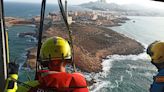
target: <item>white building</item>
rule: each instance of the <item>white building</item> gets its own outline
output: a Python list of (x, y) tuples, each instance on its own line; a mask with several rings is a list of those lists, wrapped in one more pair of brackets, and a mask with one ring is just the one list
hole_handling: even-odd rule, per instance
[(100, 0), (100, 2), (105, 3), (106, 3), (106, 0)]
[(67, 17), (68, 19), (68, 24), (71, 25), (73, 21), (72, 18), (73, 17)]

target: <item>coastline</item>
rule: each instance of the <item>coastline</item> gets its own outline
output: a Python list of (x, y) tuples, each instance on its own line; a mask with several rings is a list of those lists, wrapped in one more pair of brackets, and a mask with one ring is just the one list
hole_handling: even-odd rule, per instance
[(16, 25), (21, 25), (34, 24), (32, 20), (28, 19), (19, 18), (11, 17), (5, 17), (5, 23), (7, 27), (10, 27)]
[[(144, 47), (138, 42), (132, 39), (127, 37), (124, 35), (113, 31), (113, 30), (99, 26), (79, 24), (78, 23), (76, 24), (72, 24), (72, 26), (71, 28), (73, 32), (73, 38), (75, 55), (74, 57), (76, 66), (82, 70), (82, 71), (89, 72), (98, 72), (102, 71), (102, 67), (101, 62), (102, 64), (102, 59), (107, 57), (109, 55), (117, 54), (121, 55), (125, 55), (134, 54), (134, 55), (142, 53), (144, 51)], [(43, 33), (43, 37), (44, 39), (48, 37), (56, 36), (60, 36), (64, 38), (68, 38), (68, 35), (64, 26), (63, 28), (63, 24), (54, 24), (45, 31)], [(35, 67), (36, 55), (36, 48), (31, 48), (33, 49), (28, 50), (27, 60), (26, 64), (29, 64), (32, 69), (36, 68)]]
[[(75, 53), (74, 58), (76, 66), (83, 71), (88, 72), (98, 72), (102, 71), (102, 67), (101, 62), (102, 64), (102, 59), (106, 58), (108, 55), (112, 55), (116, 54), (120, 55), (139, 54), (143, 52), (144, 51), (144, 47), (138, 42), (133, 39), (129, 38), (122, 34), (115, 32), (112, 30), (103, 25), (86, 24), (82, 23), (73, 23), (71, 26), (73, 42), (74, 42), (74, 49)], [(67, 39), (69, 38), (65, 26), (62, 22), (59, 22), (54, 24), (52, 23), (48, 23), (44, 24), (45, 28), (44, 29), (43, 36), (43, 40), (44, 40), (49, 37), (55, 36), (59, 36), (64, 38)], [(29, 66), (33, 69), (35, 69), (37, 48), (35, 47), (27, 50), (27, 58), (26, 62), (23, 66)], [(7, 22), (12, 25), (29, 24), (34, 24), (37, 29), (39, 26), (38, 22), (39, 17), (35, 17), (34, 19), (28, 20), (12, 18), (9, 17)], [(113, 21), (106, 25), (113, 26), (122, 26), (118, 23), (125, 23), (126, 20), (130, 20), (127, 18), (120, 19), (122, 18)], [(36, 37), (37, 37), (38, 32), (36, 29), (36, 33), (26, 32), (28, 33), (20, 33), (19, 37), (25, 37), (23, 36), (30, 35)]]

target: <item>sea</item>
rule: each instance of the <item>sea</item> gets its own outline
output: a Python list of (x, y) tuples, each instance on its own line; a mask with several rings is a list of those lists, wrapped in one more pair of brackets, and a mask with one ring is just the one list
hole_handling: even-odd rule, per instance
[[(90, 88), (89, 86), (90, 92), (149, 92), (149, 90), (150, 86), (153, 81), (153, 75), (154, 77), (157, 73), (157, 69), (150, 62), (150, 57), (144, 52), (137, 55), (113, 55), (107, 56), (107, 58), (102, 60), (103, 71), (98, 73), (87, 73), (83, 72), (87, 80), (94, 80), (95, 82)], [(114, 27), (109, 27), (109, 28), (114, 30), (115, 31), (133, 39), (134, 39), (139, 42), (146, 48), (151, 43), (156, 40), (164, 40), (164, 17), (159, 17), (137, 16), (126, 16), (131, 19), (130, 20), (120, 26)], [(18, 37), (19, 33), (24, 32), (34, 32), (35, 30), (35, 26), (33, 25), (16, 25), (18, 26), (13, 26), (8, 28), (9, 38), (10, 60), (11, 61), (18, 63), (20, 65), (19, 72), (19, 80), (22, 81), (33, 80), (35, 75), (35, 71), (31, 70), (27, 65), (27, 67), (23, 67), (24, 62), (25, 64), (26, 59), (27, 49), (36, 46), (38, 40), (33, 37), (29, 36), (27, 36), (23, 38)], [(40, 4), (21, 3), (5, 2), (5, 16), (9, 16), (29, 19), (40, 14)], [(46, 14), (51, 11), (52, 12), (58, 11), (58, 6), (56, 5), (49, 4), (46, 8)], [(78, 11), (78, 8), (71, 8), (73, 9), (77, 9)]]
[(139, 54), (140, 55), (115, 55), (107, 56), (107, 59), (104, 59), (102, 64), (103, 68), (103, 72), (99, 73), (100, 74), (95, 74), (96, 76), (95, 78), (98, 82), (91, 87), (92, 92), (149, 92), (150, 85), (151, 85), (153, 81), (153, 75), (154, 77), (157, 73), (157, 69), (150, 62), (150, 58), (146, 53), (146, 49), (149, 44), (157, 40), (158, 41), (164, 41), (164, 17), (158, 17), (138, 16), (126, 16), (131, 19), (130, 20), (120, 26), (114, 27), (108, 27), (111, 29), (128, 37), (134, 39), (139, 42), (145, 47), (145, 51), (144, 52)]

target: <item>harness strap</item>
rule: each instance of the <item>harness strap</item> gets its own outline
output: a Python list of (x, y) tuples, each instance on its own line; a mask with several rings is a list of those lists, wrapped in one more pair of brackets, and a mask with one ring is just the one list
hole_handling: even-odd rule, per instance
[(160, 83), (164, 83), (164, 76), (155, 76), (154, 79), (155, 82)]
[(71, 87), (67, 87), (70, 88), (87, 88), (89, 86), (69, 86)]
[(74, 89), (87, 88), (87, 86), (77, 86), (65, 87), (55, 88), (54, 86), (53, 88), (49, 87), (45, 88), (47, 87), (43, 87), (39, 85), (40, 86), (38, 86), (31, 88), (29, 92), (72, 92)]
[(47, 89), (65, 89), (70, 88), (74, 89), (78, 88), (76, 89), (83, 88), (87, 88), (87, 86), (72, 86), (68, 87), (62, 87), (58, 88), (52, 87), (47, 87)]

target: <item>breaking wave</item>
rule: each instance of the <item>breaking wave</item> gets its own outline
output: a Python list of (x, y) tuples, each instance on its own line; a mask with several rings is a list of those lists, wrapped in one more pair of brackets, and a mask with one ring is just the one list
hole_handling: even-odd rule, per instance
[[(107, 59), (104, 59), (102, 63), (103, 69), (102, 67), (103, 72), (87, 74), (85, 74), (87, 79), (87, 80), (91, 80), (95, 82), (90, 88), (91, 92), (106, 92), (111, 91), (116, 88), (119, 89), (119, 87), (123, 82), (127, 82), (128, 84), (127, 80), (123, 80), (126, 79), (128, 75), (128, 79), (129, 78), (135, 77), (140, 75), (140, 76), (142, 75), (143, 77), (147, 76), (151, 77), (154, 73), (153, 74), (150, 72), (154, 72), (156, 70), (155, 67), (151, 66), (150, 65), (150, 59), (147, 55), (146, 53), (142, 53), (138, 55), (115, 55), (107, 56)], [(119, 74), (118, 78), (111, 78), (113, 77), (117, 77), (117, 71), (118, 73)], [(134, 74), (134, 70), (135, 71), (139, 72), (136, 74)], [(124, 92), (129, 91), (134, 89), (129, 89)], [(120, 71), (118, 71), (120, 68), (122, 70)], [(114, 69), (116, 73), (113, 73)], [(125, 72), (121, 74), (121, 72)], [(150, 78), (149, 81), (151, 81)], [(149, 72), (144, 72), (147, 71)], [(118, 92), (120, 91), (115, 91)], [(132, 78), (131, 80), (133, 80)], [(115, 66), (116, 65), (118, 66)]]
[(27, 38), (29, 38), (25, 41), (32, 42), (37, 42), (37, 38), (29, 35), (24, 36)]

